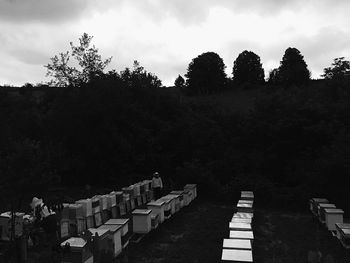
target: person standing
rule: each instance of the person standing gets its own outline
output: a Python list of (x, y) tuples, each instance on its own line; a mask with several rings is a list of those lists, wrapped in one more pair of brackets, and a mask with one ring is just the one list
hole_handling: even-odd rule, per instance
[(161, 196), (161, 191), (163, 187), (163, 185), (162, 180), (158, 172), (155, 172), (153, 175), (152, 182), (152, 186), (154, 193), (154, 199), (156, 200), (160, 198)]

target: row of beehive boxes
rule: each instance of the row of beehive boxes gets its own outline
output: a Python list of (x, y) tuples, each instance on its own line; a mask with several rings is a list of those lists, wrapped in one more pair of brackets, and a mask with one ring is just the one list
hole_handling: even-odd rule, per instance
[(337, 236), (337, 237), (346, 249), (350, 249), (350, 223), (345, 223), (343, 218), (344, 212), (342, 209), (337, 208), (335, 204), (331, 204), (327, 199), (321, 198), (312, 198), (309, 202), (311, 212), (317, 217), (321, 223), (325, 224), (328, 230), (332, 232), (332, 234)]
[(150, 180), (145, 180), (145, 181), (123, 188), (122, 191), (112, 191), (111, 193), (103, 195), (96, 195), (92, 198), (82, 199), (77, 201), (73, 204), (63, 204), (63, 209), (61, 212), (61, 238), (67, 238), (70, 236), (75, 236), (82, 233), (86, 229), (100, 226), (110, 218), (117, 218), (125, 215), (137, 207), (147, 203), (152, 200), (152, 189)]
[[(143, 234), (147, 234), (153, 229), (158, 227), (158, 225), (185, 206), (189, 205), (197, 195), (196, 185), (186, 185), (183, 191), (174, 191), (158, 200), (147, 203), (147, 209), (136, 209), (132, 211), (132, 233), (130, 230), (129, 223), (129, 219), (110, 219), (102, 225), (98, 227), (88, 229), (88, 231), (92, 236), (93, 246), (89, 245), (85, 238), (73, 237), (60, 244), (64, 248), (68, 243), (70, 247), (70, 252), (62, 254), (65, 262), (93, 262), (93, 257), (97, 261), (109, 254), (114, 258), (118, 256), (122, 251), (128, 245), (130, 236), (134, 233)], [(78, 261), (73, 261), (73, 250), (76, 256), (78, 255)], [(105, 253), (102, 251), (109, 251), (112, 253)], [(81, 236), (86, 236), (83, 232)]]
[(241, 191), (241, 196), (238, 202), (236, 207), (237, 211), (233, 216), (229, 225), (229, 238), (223, 240), (223, 247), (222, 251), (221, 262), (253, 262), (253, 258), (252, 245), (254, 239), (254, 235), (251, 226), (254, 214), (253, 208), (254, 202), (254, 193), (251, 191)]

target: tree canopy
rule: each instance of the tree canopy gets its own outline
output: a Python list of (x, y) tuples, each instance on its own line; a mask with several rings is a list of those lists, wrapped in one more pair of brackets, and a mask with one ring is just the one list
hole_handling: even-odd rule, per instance
[(253, 83), (263, 83), (264, 81), (264, 71), (262, 67), (262, 65), (260, 61), (260, 57), (254, 53), (254, 52), (246, 50), (239, 54), (239, 55), (235, 61), (234, 60), (233, 71), (233, 80), (238, 83), (248, 82)]
[(176, 88), (180, 88), (180, 89), (184, 87), (185, 81), (184, 79), (180, 74), (176, 79), (174, 83), (174, 84)]
[(189, 94), (208, 94), (216, 92), (225, 88), (226, 80), (225, 65), (222, 58), (217, 54), (213, 52), (206, 52), (193, 59), (189, 65), (186, 75), (187, 81), (186, 80), (187, 90)]
[(306, 83), (310, 80), (310, 72), (304, 59), (304, 58), (298, 49), (289, 47), (286, 50), (281, 62), (280, 61), (280, 66), (278, 69), (278, 79), (281, 83), (289, 85), (298, 85)]
[[(71, 53), (68, 51), (55, 56), (51, 58), (51, 63), (44, 66), (47, 68), (47, 76), (54, 77), (49, 83), (54, 86), (61, 87), (70, 86), (77, 86), (83, 83), (86, 83), (93, 79), (101, 76), (103, 72), (106, 67), (111, 61), (112, 57), (103, 60), (97, 49), (94, 45), (91, 48), (91, 41), (93, 37), (88, 35), (89, 34), (85, 33), (79, 38), (79, 45), (75, 46), (71, 41), (70, 43), (71, 49)], [(80, 70), (72, 66), (69, 66), (69, 61), (71, 57), (75, 58), (81, 68)]]
[(350, 73), (350, 61), (345, 60), (345, 58), (343, 57), (338, 57), (340, 58), (335, 58), (333, 62), (331, 67), (324, 68), (324, 73), (322, 76), (326, 79), (339, 79), (343, 78), (346, 74)]

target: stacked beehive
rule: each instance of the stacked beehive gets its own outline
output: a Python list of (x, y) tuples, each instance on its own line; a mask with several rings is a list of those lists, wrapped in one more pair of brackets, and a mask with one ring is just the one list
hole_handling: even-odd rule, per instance
[(223, 239), (223, 245), (221, 261), (224, 262), (253, 262), (252, 244), (254, 239), (254, 236), (251, 225), (253, 218), (254, 213), (253, 208), (254, 200), (254, 196), (253, 192), (249, 191), (241, 191), (241, 197), (236, 206), (237, 211), (233, 216), (229, 225), (229, 239)]
[(313, 214), (321, 223), (325, 225), (330, 232), (339, 239), (342, 244), (346, 249), (350, 249), (350, 224), (343, 224), (343, 218), (344, 210), (337, 208), (335, 204), (331, 204), (327, 199), (323, 198), (313, 198), (309, 200), (310, 210)]

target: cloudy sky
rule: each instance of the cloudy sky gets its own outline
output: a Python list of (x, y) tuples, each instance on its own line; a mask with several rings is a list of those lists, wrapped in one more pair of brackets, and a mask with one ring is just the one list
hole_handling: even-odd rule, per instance
[(296, 47), (301, 51), (312, 73), (312, 78), (318, 78), (325, 67), (329, 66), (334, 58), (344, 56), (349, 60), (350, 48), (350, 0), (163, 0), (0, 0), (0, 84), (22, 85), (27, 82), (34, 83), (49, 81), (45, 76), (47, 70), (42, 66), (49, 62), (51, 57), (59, 53), (70, 49), (69, 41), (76, 43), (84, 31), (93, 36), (93, 42), (104, 57), (113, 56), (109, 69), (123, 70), (126, 66), (131, 67), (134, 60), (138, 60), (147, 70), (154, 73), (162, 80), (164, 85), (172, 85), (178, 74), (185, 74), (190, 61), (203, 52), (214, 51), (222, 57), (227, 67), (227, 74), (231, 76), (233, 62), (243, 50), (250, 50), (259, 55), (266, 73), (273, 68), (277, 67), (287, 47)]

